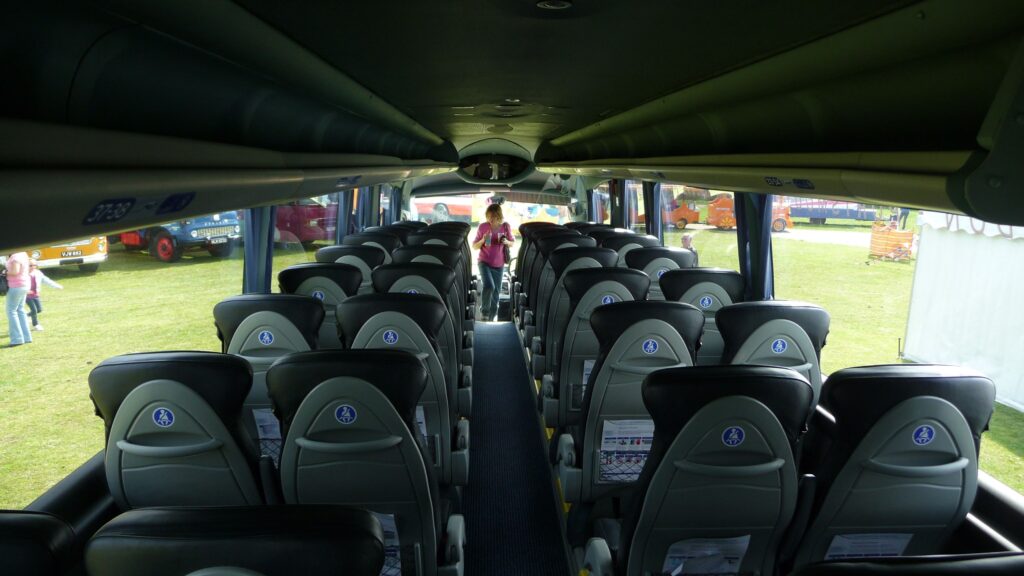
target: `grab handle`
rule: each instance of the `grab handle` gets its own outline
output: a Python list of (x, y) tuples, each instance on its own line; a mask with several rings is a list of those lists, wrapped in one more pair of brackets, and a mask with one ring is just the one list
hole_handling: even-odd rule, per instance
[(873, 459), (867, 461), (863, 464), (866, 469), (891, 476), (914, 478), (934, 477), (945, 475), (964, 470), (969, 465), (969, 459), (962, 457), (954, 461), (945, 464), (921, 466), (908, 466), (883, 463)]
[(395, 446), (402, 442), (402, 437), (398, 436), (385, 436), (379, 439), (359, 442), (330, 442), (316, 441), (303, 437), (299, 437), (295, 441), (299, 447), (316, 452), (338, 454), (349, 454), (371, 452), (386, 450)]
[(172, 446), (150, 446), (135, 444), (125, 440), (120, 440), (116, 442), (116, 446), (122, 451), (132, 455), (139, 456), (157, 458), (172, 458), (192, 456), (218, 449), (222, 446), (222, 441), (215, 439), (209, 439), (207, 441), (195, 444)]
[(785, 465), (785, 460), (778, 458), (761, 464), (730, 466), (702, 464), (684, 460), (674, 461), (674, 466), (679, 470), (690, 473), (707, 476), (752, 477), (767, 474), (781, 469)]

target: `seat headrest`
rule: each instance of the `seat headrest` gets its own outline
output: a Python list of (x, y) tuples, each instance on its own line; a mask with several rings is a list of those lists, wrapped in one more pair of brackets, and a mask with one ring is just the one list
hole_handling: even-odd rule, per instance
[(332, 262), (328, 263), (315, 262), (313, 263), (303, 263), (291, 266), (278, 273), (278, 281), (281, 291), (285, 293), (293, 294), (304, 281), (316, 277), (322, 277), (334, 282), (347, 295), (355, 295), (362, 281), (362, 274), (359, 268), (346, 264)]
[(409, 317), (424, 331), (428, 338), (435, 339), (440, 331), (447, 314), (445, 304), (437, 297), (424, 294), (383, 293), (379, 294), (365, 294), (352, 297), (339, 304), (337, 311), (339, 330), (343, 333), (346, 346), (351, 346), (360, 328), (375, 315), (387, 311), (399, 313)]
[(602, 228), (595, 228), (587, 229), (584, 233), (597, 241), (599, 245), (604, 241), (609, 238), (622, 235), (634, 236), (638, 235), (631, 230), (620, 228), (600, 227)]
[(654, 319), (666, 322), (681, 335), (693, 360), (704, 328), (704, 315), (699, 309), (687, 303), (660, 301), (647, 301), (639, 300), (613, 303), (595, 308), (589, 321), (599, 342), (602, 355), (607, 353), (622, 334), (630, 327), (642, 321)]
[(445, 298), (455, 281), (456, 276), (453, 269), (445, 265), (423, 262), (411, 262), (407, 263), (386, 265), (379, 267), (372, 272), (374, 290), (378, 292), (388, 292), (395, 283), (406, 276), (414, 275), (421, 277), (434, 286), (441, 298)]
[(447, 222), (440, 222), (431, 224), (425, 229), (429, 232), (438, 231), (448, 233), (454, 233), (466, 237), (472, 228), (470, 224), (466, 222), (454, 221), (449, 221)]
[(565, 228), (576, 229), (588, 226), (594, 226), (595, 224), (594, 222), (586, 221), (571, 221), (564, 224)]
[(578, 230), (583, 234), (589, 234), (589, 232), (597, 230), (609, 230), (616, 229), (615, 227), (609, 224), (588, 222), (578, 226), (573, 227)]
[[(674, 270), (668, 270), (660, 279), (660, 286), (667, 300), (677, 301), (692, 287), (702, 283), (710, 283), (720, 286), (730, 297), (733, 303), (742, 302), (744, 293), (744, 281), (742, 275), (738, 272), (731, 270), (719, 268), (681, 268)], [(627, 255), (627, 266), (629, 263), (629, 257), (632, 252)]]
[(398, 237), (403, 245), (406, 243), (406, 239), (408, 235), (415, 231), (415, 228), (407, 226), (403, 226), (396, 223), (396, 224), (389, 225), (382, 228), (382, 231), (392, 234)]
[(642, 386), (643, 401), (654, 421), (657, 434), (669, 442), (674, 438), (697, 412), (712, 401), (731, 396), (743, 396), (753, 398), (768, 407), (779, 420), (791, 444), (795, 444), (803, 433), (812, 410), (813, 390), (811, 384), (796, 371), (786, 368), (759, 366), (730, 366), (722, 365), (673, 368), (656, 371), (647, 376)]
[(980, 447), (980, 437), (988, 424), (994, 407), (995, 386), (990, 379), (973, 370), (952, 366), (916, 364), (899, 364), (849, 368), (832, 373), (823, 386), (821, 402), (837, 419), (837, 433), (850, 442), (846, 445), (855, 446), (874, 424), (891, 409), (905, 400), (920, 396), (931, 396), (941, 398), (953, 404), (964, 416), (972, 432), (976, 447)]
[(179, 382), (198, 394), (217, 414), (225, 424), (237, 421), (243, 403), (251, 387), (253, 374), (248, 362), (238, 356), (209, 352), (197, 352), (183, 351), (125, 354), (104, 360), (91, 371), (88, 378), (90, 394), (98, 416), (102, 417), (107, 434), (121, 403), (135, 388), (149, 381), (165, 379)]
[(372, 243), (378, 244), (389, 254), (395, 250), (401, 243), (400, 238), (395, 234), (383, 231), (373, 232), (364, 231), (359, 233), (346, 235), (343, 239), (342, 245), (356, 246)]
[(564, 234), (560, 235), (544, 236), (536, 239), (538, 250), (547, 257), (560, 247), (568, 244), (577, 247), (596, 247), (596, 241), (592, 238), (575, 234)]
[(574, 248), (566, 248), (552, 251), (548, 257), (548, 261), (551, 265), (556, 277), (561, 277), (570, 264), (580, 258), (587, 258), (595, 260), (603, 267), (614, 267), (617, 260), (618, 254), (613, 250), (607, 248), (587, 247), (576, 247)]
[(385, 395), (411, 430), (416, 430), (415, 410), (427, 382), (428, 374), (423, 364), (415, 355), (401, 350), (366, 349), (362, 350), (322, 350), (291, 354), (277, 360), (267, 372), (268, 393), (274, 407), (274, 412), (282, 423), (282, 436), (287, 438), (287, 432), (302, 402), (315, 387), (327, 380), (338, 377), (349, 377), (366, 381)]
[(436, 258), (444, 265), (454, 269), (462, 258), (462, 254), (460, 249), (436, 245), (418, 245), (414, 246), (404, 246), (397, 249), (392, 253), (392, 259), (393, 263), (408, 263), (421, 256), (430, 256)]
[(18, 510), (0, 511), (0, 553), (7, 573), (41, 576), (59, 576), (68, 573), (79, 560), (76, 550), (74, 531), (65, 521), (47, 513)]
[(746, 302), (723, 307), (716, 312), (716, 324), (724, 339), (725, 343), (722, 358), (723, 363), (730, 361), (748, 336), (768, 321), (779, 319), (789, 320), (801, 327), (808, 336), (819, 359), (822, 347), (824, 347), (829, 330), (830, 318), (825, 310), (815, 305), (803, 302), (774, 300), (766, 301)]
[(441, 229), (431, 229), (428, 225), (427, 229), (414, 232), (407, 237), (407, 244), (411, 246), (421, 245), (433, 240), (439, 240), (449, 247), (458, 248), (462, 243), (466, 242), (466, 236), (459, 232), (454, 232)]
[(334, 245), (321, 248), (316, 251), (315, 256), (317, 262), (335, 262), (339, 259), (346, 256), (350, 256), (358, 258), (363, 261), (372, 269), (382, 264), (385, 259), (385, 253), (378, 248), (371, 246)]
[(609, 281), (618, 283), (626, 287), (635, 300), (645, 300), (650, 286), (650, 278), (641, 271), (624, 268), (605, 267), (607, 268), (588, 268), (572, 270), (565, 274), (564, 286), (572, 302), (579, 302), (589, 289), (600, 282)]
[(528, 222), (521, 224), (518, 228), (521, 237), (525, 238), (529, 238), (534, 231), (544, 228), (557, 227), (561, 227), (553, 222), (541, 221), (535, 222)]
[(643, 270), (651, 261), (662, 258), (668, 259), (674, 262), (681, 268), (692, 268), (696, 260), (696, 255), (691, 251), (686, 249), (674, 247), (655, 246), (634, 249), (626, 254), (625, 259), (627, 267), (634, 269)]
[[(557, 227), (548, 227), (532, 230), (530, 234), (529, 238), (533, 243), (538, 244), (538, 250), (539, 248), (539, 242), (543, 239), (558, 236), (563, 236), (578, 237), (582, 235), (577, 232), (559, 226)], [(596, 247), (596, 240), (594, 243)]]
[(641, 247), (656, 247), (661, 246), (661, 241), (657, 238), (650, 235), (630, 234), (620, 234), (607, 237), (600, 241), (599, 246), (617, 251), (626, 246), (631, 244), (635, 244)]
[(213, 316), (225, 351), (239, 325), (247, 318), (257, 312), (268, 311), (280, 314), (290, 321), (303, 336), (310, 348), (315, 349), (318, 344), (318, 334), (325, 314), (322, 302), (312, 296), (289, 294), (247, 294), (227, 298), (214, 306)]
[(128, 511), (108, 522), (89, 540), (85, 553), (85, 564), (89, 574), (96, 576), (149, 576), (169, 574), (190, 574), (204, 568), (226, 566), (247, 569), (260, 574), (301, 574), (309, 576), (337, 575), (341, 566), (346, 576), (376, 576), (382, 568), (384, 559), (384, 537), (380, 524), (371, 512), (340, 506), (287, 505), (289, 506), (147, 508)]

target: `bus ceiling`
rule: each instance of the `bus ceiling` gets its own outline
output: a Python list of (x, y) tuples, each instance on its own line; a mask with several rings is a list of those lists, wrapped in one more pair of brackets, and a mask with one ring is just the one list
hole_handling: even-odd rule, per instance
[[(991, 0), (981, 6), (956, 0), (874, 0), (789, 6), (762, 2), (739, 18), (723, 3), (577, 3), (563, 15), (543, 13), (531, 3), (481, 3), (473, 14), (480, 26), (466, 27), (461, 9), (453, 4), (408, 2), (388, 11), (356, 3), (283, 4), (266, 0), (210, 0), (200, 3), (124, 2), (67, 3), (42, 0), (13, 7), (1, 22), (0, 66), (7, 80), (0, 90), (0, 229), (24, 242), (34, 243), (158, 222), (160, 206), (193, 198), (179, 216), (271, 203), (375, 183), (400, 181), (457, 169), (460, 149), (497, 137), (523, 149), (530, 166), (546, 174), (666, 181), (717, 189), (858, 200), (962, 213), (997, 223), (1024, 224), (1024, 167), (1017, 161), (1024, 143), (1021, 48), (1024, 2)], [(127, 199), (153, 212), (132, 212), (130, 222), (87, 224), (95, 208)], [(380, 40), (383, 29), (393, 37), (415, 37), (429, 20), (446, 42), (417, 46)], [(643, 42), (599, 42), (633, 26), (644, 31)], [(32, 233), (19, 213), (49, 213), (48, 225)], [(485, 183), (506, 164), (485, 161), (491, 173), (473, 171)], [(361, 22), (340, 34), (325, 22)], [(498, 30), (497, 36), (480, 39), (480, 29)], [(479, 155), (500, 152), (479, 144)]]

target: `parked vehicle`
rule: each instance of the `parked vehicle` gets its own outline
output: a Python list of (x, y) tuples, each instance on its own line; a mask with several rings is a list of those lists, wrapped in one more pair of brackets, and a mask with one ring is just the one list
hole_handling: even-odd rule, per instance
[[(735, 228), (736, 222), (734, 208), (734, 198), (728, 194), (721, 194), (712, 198), (708, 205), (707, 224), (722, 229), (728, 229)], [(771, 228), (773, 232), (782, 232), (793, 226), (789, 206), (781, 204), (773, 204)]]
[(148, 250), (152, 256), (164, 262), (173, 262), (179, 260), (186, 249), (206, 249), (213, 257), (224, 258), (231, 256), (241, 237), (241, 223), (236, 212), (232, 211), (202, 216), (180, 221), (170, 222), (149, 228), (122, 233), (119, 238), (126, 250)]
[(789, 204), (791, 217), (808, 218), (811, 224), (824, 224), (828, 218), (839, 219), (848, 219), (866, 221), (875, 221), (877, 217), (876, 210), (854, 202), (842, 202), (823, 199), (790, 199)]
[[(671, 210), (663, 210), (662, 215), (662, 222), (666, 225), (672, 224), (676, 229), (685, 229), (687, 225), (699, 222), (700, 214), (693, 200), (686, 202), (679, 200), (678, 206)], [(637, 224), (645, 224), (645, 218), (644, 214), (637, 214), (636, 218)]]
[(430, 223), (450, 221), (460, 221), (469, 223), (473, 222), (474, 195), (461, 195), (459, 196), (427, 197), (414, 197), (411, 202), (414, 219)]
[(27, 251), (30, 257), (38, 262), (39, 268), (50, 268), (77, 265), (82, 272), (96, 272), (100, 264), (107, 260), (108, 248), (108, 242), (106, 237), (91, 237), (73, 242), (34, 248)]
[(275, 241), (287, 243), (300, 243), (308, 248), (315, 240), (333, 240), (336, 234), (337, 216), (337, 203), (331, 201), (330, 196), (324, 195), (290, 202), (277, 207), (275, 225), (276, 223)]

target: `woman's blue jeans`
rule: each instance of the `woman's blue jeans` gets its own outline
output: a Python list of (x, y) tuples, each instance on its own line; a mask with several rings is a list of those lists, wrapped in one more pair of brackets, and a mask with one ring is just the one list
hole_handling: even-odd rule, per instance
[(25, 308), (26, 297), (29, 290), (26, 286), (21, 288), (10, 288), (6, 296), (5, 302), (6, 312), (9, 328), (10, 343), (15, 345), (32, 342), (30, 328)]
[(482, 284), (481, 307), (481, 316), (483, 320), (490, 321), (496, 316), (497, 312), (501, 287), (503, 271), (504, 267), (495, 268), (488, 265), (481, 261), (479, 263), (479, 274)]

